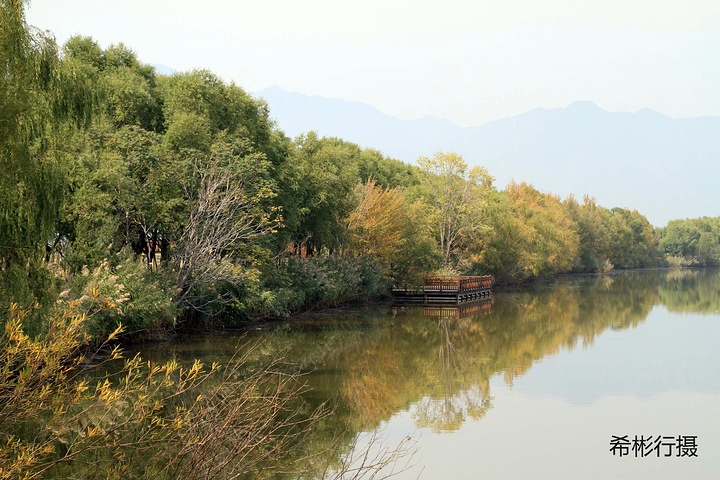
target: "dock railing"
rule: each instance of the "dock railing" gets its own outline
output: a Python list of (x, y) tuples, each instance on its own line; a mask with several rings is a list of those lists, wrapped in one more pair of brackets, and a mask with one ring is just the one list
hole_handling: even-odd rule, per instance
[(490, 289), (492, 285), (493, 279), (491, 275), (483, 276), (447, 276), (429, 275), (424, 278), (423, 285), (423, 290), (427, 292), (429, 291), (442, 292), (465, 292), (479, 290)]
[(462, 292), (471, 290), (488, 289), (492, 287), (493, 277), (489, 275), (485, 276), (463, 276), (459, 277), (459, 291)]

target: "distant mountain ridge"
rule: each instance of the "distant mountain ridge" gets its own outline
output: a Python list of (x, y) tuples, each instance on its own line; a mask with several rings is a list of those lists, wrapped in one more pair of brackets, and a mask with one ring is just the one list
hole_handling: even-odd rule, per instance
[(419, 155), (430, 155), (439, 148), (446, 139), (461, 135), (462, 128), (447, 120), (434, 117), (427, 117), (417, 120), (407, 121), (386, 115), (368, 104), (288, 92), (278, 87), (272, 87), (255, 94), (268, 102), (271, 116), (277, 120), (280, 128), (291, 138), (314, 129), (323, 136), (339, 137), (367, 148), (375, 148), (383, 151), (385, 155), (411, 163), (415, 161)]
[(565, 108), (538, 109), (476, 127), (460, 127), (447, 120), (431, 117), (408, 121), (389, 116), (366, 104), (286, 92), (277, 86), (256, 93), (268, 102), (271, 114), (290, 137), (315, 129), (322, 136), (336, 136), (369, 148), (375, 148), (389, 156), (413, 164), (419, 155), (429, 156), (438, 150), (459, 152), (470, 165), (484, 165), (496, 179), (497, 188), (504, 188), (510, 180), (530, 182), (538, 189), (565, 197), (571, 193), (580, 199), (585, 194), (595, 197), (599, 204), (608, 208), (618, 206), (637, 210), (656, 226), (664, 226), (670, 219), (720, 215), (720, 189), (717, 185), (720, 174), (720, 117), (673, 119), (648, 109), (633, 113), (610, 113), (590, 102), (576, 102)]

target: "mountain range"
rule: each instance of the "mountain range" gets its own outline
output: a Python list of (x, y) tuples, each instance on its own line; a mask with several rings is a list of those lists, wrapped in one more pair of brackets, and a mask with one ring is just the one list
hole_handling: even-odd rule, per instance
[(635, 113), (605, 111), (591, 102), (576, 102), (565, 108), (539, 108), (520, 115), (495, 121), (476, 127), (461, 127), (445, 119), (426, 117), (416, 120), (403, 120), (385, 114), (367, 104), (288, 92), (276, 86), (254, 94), (268, 101), (271, 115), (290, 138), (315, 129), (321, 136), (336, 137), (381, 151), (388, 156), (413, 164), (419, 155), (429, 156), (438, 151), (459, 153), (471, 165), (484, 165), (496, 179), (495, 184), (501, 190), (511, 181), (530, 183), (539, 190), (565, 197), (572, 194), (580, 200), (587, 194), (605, 208), (622, 207), (637, 210), (656, 226), (663, 226), (672, 219), (720, 216), (720, 117), (673, 119), (646, 108)]

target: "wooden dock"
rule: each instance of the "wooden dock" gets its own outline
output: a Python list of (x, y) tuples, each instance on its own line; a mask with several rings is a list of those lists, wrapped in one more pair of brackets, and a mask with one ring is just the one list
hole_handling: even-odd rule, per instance
[(455, 304), (484, 299), (490, 297), (493, 280), (493, 276), (439, 276), (429, 275), (424, 278), (422, 289), (408, 289), (394, 288), (392, 292), (396, 303), (448, 304)]

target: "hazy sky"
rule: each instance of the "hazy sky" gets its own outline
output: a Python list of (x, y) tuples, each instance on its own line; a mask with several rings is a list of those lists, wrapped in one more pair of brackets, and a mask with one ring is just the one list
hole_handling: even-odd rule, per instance
[(369, 0), (350, 2), (335, 0), (32, 0), (27, 15), (28, 23), (53, 33), (61, 44), (74, 33), (91, 36), (104, 47), (121, 41), (136, 51), (142, 62), (166, 65), (180, 71), (204, 67), (252, 92), (277, 84), (288, 91), (365, 102), (392, 116), (409, 119), (430, 115), (446, 118), (464, 126), (473, 126), (541, 107), (563, 107), (577, 100), (589, 100), (610, 111), (635, 111), (648, 107), (672, 117), (720, 115), (720, 0)]

